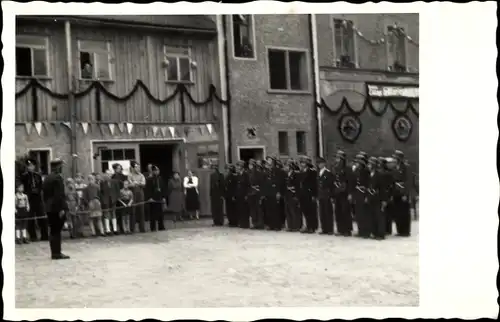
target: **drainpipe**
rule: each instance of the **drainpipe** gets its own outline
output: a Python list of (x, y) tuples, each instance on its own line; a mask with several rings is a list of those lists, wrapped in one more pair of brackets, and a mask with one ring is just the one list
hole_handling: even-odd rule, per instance
[(78, 170), (78, 156), (76, 142), (76, 134), (77, 130), (76, 121), (76, 109), (74, 97), (74, 87), (72, 55), (71, 34), (71, 26), (68, 20), (65, 23), (66, 52), (67, 58), (67, 68), (68, 90), (68, 103), (70, 112), (71, 136), (70, 144), (71, 158), (71, 168), (73, 177), (75, 177)]
[(321, 102), (320, 83), (319, 74), (318, 51), (318, 44), (316, 16), (315, 14), (310, 14), (310, 23), (312, 52), (313, 72), (314, 97), (315, 103), (317, 123), (317, 149), (319, 157), (324, 157), (324, 152), (323, 133), (323, 129), (322, 110), (320, 106)]
[[(229, 93), (228, 88), (228, 77), (227, 46), (225, 38), (225, 20), (223, 15), (216, 15), (217, 35), (218, 54), (219, 62), (219, 70), (221, 93), (221, 98), (224, 100), (228, 100)], [(230, 124), (229, 117), (229, 100), (227, 105), (222, 105), (222, 129), (223, 133), (224, 155), (225, 164), (229, 164), (231, 157), (231, 151), (229, 139)]]

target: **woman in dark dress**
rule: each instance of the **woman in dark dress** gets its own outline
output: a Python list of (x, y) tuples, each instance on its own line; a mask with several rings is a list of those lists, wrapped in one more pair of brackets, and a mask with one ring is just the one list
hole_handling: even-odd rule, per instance
[(176, 220), (182, 221), (182, 214), (184, 210), (184, 202), (183, 183), (180, 176), (179, 172), (174, 172), (173, 177), (169, 180), (168, 185), (167, 191), (168, 195), (168, 211), (174, 215)]
[(187, 175), (184, 179), (184, 185), (186, 201), (186, 210), (191, 220), (195, 216), (199, 220), (199, 210), (200, 206), (199, 199), (198, 183), (199, 183), (198, 177), (194, 176), (191, 170), (189, 170)]

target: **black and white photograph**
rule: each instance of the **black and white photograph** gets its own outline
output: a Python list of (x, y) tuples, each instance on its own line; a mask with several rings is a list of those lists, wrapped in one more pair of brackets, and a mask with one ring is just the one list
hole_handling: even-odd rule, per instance
[[(422, 41), (423, 15), (419, 9), (371, 4), (371, 10), (329, 9), (312, 12), (303, 9), (254, 12), (248, 7), (218, 5), (221, 11), (178, 10), (182, 5), (166, 4), (143, 15), (138, 4), (120, 12), (120, 4), (99, 11), (91, 4), (54, 4), (42, 13), (20, 10), (9, 18), (15, 27), (6, 46), (12, 46), (2, 80), (3, 92), (12, 96), (3, 112), (2, 169), (5, 201), (15, 193), (13, 208), (2, 206), (3, 248), (12, 248), (12, 303), (16, 311), (29, 309), (134, 309), (149, 318), (147, 309), (283, 308), (283, 312), (303, 307), (323, 309), (348, 307), (409, 308), (416, 318), (425, 301), (421, 292), (430, 260), (424, 260), (421, 254), (450, 237), (430, 235), (456, 229), (448, 222), (461, 220), (455, 212), (437, 213), (448, 206), (433, 207), (437, 187), (450, 178), (446, 169), (434, 170), (419, 165), (437, 162), (441, 155), (419, 152), (451, 135), (429, 118), (445, 107), (421, 89), (438, 86), (440, 71), (430, 68), (434, 43)], [(461, 151), (453, 155), (464, 173), (455, 172), (458, 177), (475, 177), (467, 163), (481, 159), (481, 150), (474, 150), (471, 141), (461, 141)], [(423, 194), (431, 197), (420, 215), (420, 173), (425, 176)], [(478, 303), (496, 304), (495, 290)], [(499, 270), (495, 252), (490, 261), (492, 276)], [(470, 231), (454, 231), (454, 238), (468, 240)], [(468, 202), (457, 195), (443, 198), (442, 202)], [(421, 139), (421, 134), (434, 127), (433, 138)], [(419, 100), (423, 100), (425, 118), (420, 122)], [(492, 199), (498, 207), (498, 181)], [(497, 310), (483, 310), (484, 317), (492, 317)], [(492, 228), (496, 231), (499, 222), (493, 212)], [(453, 249), (457, 257), (460, 251), (462, 240)], [(446, 88), (443, 97), (458, 91)], [(463, 181), (463, 189), (476, 190)], [(457, 117), (450, 114), (446, 127)], [(445, 153), (446, 146), (431, 149)]]

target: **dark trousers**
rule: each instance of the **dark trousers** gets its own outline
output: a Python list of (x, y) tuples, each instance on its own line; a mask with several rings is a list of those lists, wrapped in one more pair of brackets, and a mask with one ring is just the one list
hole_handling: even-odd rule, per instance
[(367, 195), (358, 191), (355, 195), (355, 217), (359, 236), (364, 237), (370, 237), (371, 233), (371, 224), (370, 211), (368, 202), (365, 202)]
[(229, 227), (237, 227), (238, 223), (237, 214), (238, 209), (235, 207), (237, 206), (236, 201), (233, 197), (230, 197), (226, 198), (226, 209)]
[(147, 204), (149, 205), (149, 213), (150, 219), (149, 217), (150, 229), (152, 231), (156, 231), (157, 229), (157, 225), (159, 230), (165, 230), (164, 216), (161, 201), (158, 201)]
[(369, 208), (371, 216), (372, 221), (371, 228), (372, 226), (371, 232), (374, 237), (379, 238), (384, 238), (386, 233), (386, 209), (382, 209), (382, 203), (380, 199), (376, 197), (371, 197), (369, 200)]
[(286, 220), (286, 214), (284, 197), (282, 195), (278, 202), (279, 211), (280, 215), (280, 219), (281, 227), (283, 228), (285, 224)]
[(224, 224), (223, 207), (223, 200), (221, 196), (215, 195), (216, 196), (211, 196), (211, 209), (212, 217), (214, 225), (218, 226), (222, 226)]
[(386, 231), (386, 235), (392, 235), (393, 221), (394, 223), (395, 215), (395, 210), (394, 203), (393, 201), (389, 201), (387, 206), (386, 209), (385, 214), (386, 212), (385, 221), (386, 225), (385, 226)]
[(244, 196), (241, 196), (237, 198), (236, 202), (237, 208), (237, 212), (238, 226), (241, 228), (250, 228), (250, 219), (249, 214), (248, 203)]
[[(145, 223), (144, 208), (144, 204), (139, 204), (141, 205), (134, 206), (133, 210), (131, 214), (130, 222), (131, 228), (131, 232), (135, 232), (135, 227), (137, 222), (139, 225), (139, 231), (141, 232), (145, 232)], [(140, 203), (144, 202), (144, 193), (142, 188), (135, 188), (134, 193), (134, 204), (136, 203)]]
[(321, 229), (323, 233), (333, 233), (334, 231), (333, 208), (330, 198), (319, 198), (319, 211), (320, 215)]
[(62, 244), (61, 237), (61, 232), (64, 225), (65, 219), (65, 215), (61, 218), (58, 212), (50, 212), (47, 214), (48, 218), (48, 223), (50, 234), (49, 240), (51, 253), (52, 256), (59, 255), (61, 254), (61, 247), (62, 249), (61, 242)]
[(36, 227), (38, 225), (40, 232), (41, 236), (40, 240), (48, 240), (48, 222), (46, 218), (40, 218), (46, 216), (41, 198), (38, 196), (29, 196), (30, 212), (29, 216), (32, 218), (40, 217), (36, 219), (31, 219), (27, 220), (27, 229), (30, 236), (30, 239), (34, 241), (38, 239)]
[(286, 221), (288, 230), (295, 231), (299, 231), (302, 227), (302, 214), (300, 209), (300, 205), (297, 197), (291, 193), (289, 194), (285, 194), (284, 200), (286, 217)]
[(338, 233), (344, 235), (348, 235), (352, 233), (352, 225), (351, 206), (348, 201), (346, 194), (339, 194), (335, 196), (335, 219)]
[(264, 197), (263, 202), (266, 216), (265, 221), (269, 228), (273, 230), (280, 230), (282, 226), (281, 227), (281, 222), (278, 204), (278, 201), (275, 196)]
[(300, 206), (306, 222), (306, 226), (308, 230), (315, 231), (318, 229), (318, 219), (316, 203), (310, 195), (306, 195), (308, 196), (302, 196), (300, 202)]
[(394, 217), (396, 224), (397, 233), (402, 236), (409, 236), (411, 232), (411, 218), (409, 200), (403, 201), (401, 196), (394, 196)]
[(262, 210), (262, 206), (260, 202), (260, 196), (258, 195), (250, 195), (248, 201), (248, 208), (250, 213), (250, 217), (252, 222), (252, 227), (260, 229), (264, 228), (264, 214)]

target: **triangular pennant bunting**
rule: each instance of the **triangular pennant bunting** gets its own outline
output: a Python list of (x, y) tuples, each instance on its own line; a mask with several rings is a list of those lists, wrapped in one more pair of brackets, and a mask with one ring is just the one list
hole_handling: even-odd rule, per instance
[(131, 123), (127, 123), (126, 125), (128, 134), (130, 135), (132, 132), (133, 128), (133, 124)]
[(153, 137), (154, 136), (156, 136), (159, 128), (157, 127), (159, 126), (152, 126)]
[(41, 133), (43, 127), (43, 124), (41, 122), (37, 122), (34, 124), (38, 135), (39, 135), (40, 137)]
[(169, 130), (172, 137), (173, 139), (175, 136), (175, 128), (170, 126), (171, 127), (168, 127)]
[(163, 137), (167, 137), (167, 127), (163, 127), (162, 126), (161, 131)]
[(115, 124), (112, 123), (108, 125), (109, 127), (109, 128), (111, 135), (114, 135), (115, 129)]
[(119, 123), (118, 126), (119, 129), (122, 134), (124, 133), (125, 128), (125, 124), (123, 123)]
[(31, 123), (26, 123), (25, 126), (26, 126), (26, 130), (28, 135), (31, 135), (32, 130), (33, 126)]
[(212, 124), (207, 124), (206, 127), (210, 135), (211, 133), (212, 135), (213, 129), (213, 128)]
[(68, 128), (71, 129), (71, 123), (69, 122), (63, 122), (62, 124)]
[(101, 124), (100, 126), (101, 134), (104, 135), (105, 135), (105, 131), (106, 125), (105, 124)]
[(89, 125), (87, 122), (83, 122), (81, 123), (82, 129), (85, 135), (88, 133)]

